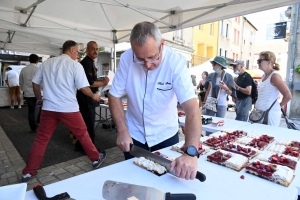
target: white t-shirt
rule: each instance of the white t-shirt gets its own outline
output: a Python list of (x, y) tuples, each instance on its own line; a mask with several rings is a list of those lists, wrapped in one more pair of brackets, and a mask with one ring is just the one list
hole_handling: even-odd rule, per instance
[(76, 88), (80, 89), (84, 87), (89, 86), (83, 67), (80, 63), (72, 59), (66, 54), (63, 54), (57, 57), (51, 58), (42, 63), (34, 77), (32, 82), (39, 84), (43, 81), (43, 105), (42, 109), (44, 110), (58, 112), (78, 112), (79, 108), (78, 103), (76, 97)]
[(193, 87), (190, 75), (186, 66), (186, 61), (184, 57), (170, 48), (165, 46), (162, 56), (162, 60), (160, 66), (154, 70), (146, 70), (142, 65), (133, 63), (133, 51), (130, 49), (123, 53), (109, 93), (117, 98), (121, 98), (124, 93), (127, 93), (127, 100), (128, 107), (125, 115), (128, 128), (132, 138), (144, 144), (147, 142), (149, 147), (153, 146), (173, 136), (178, 130), (178, 125), (177, 102), (181, 104), (188, 100), (196, 97)]
[(5, 80), (8, 80), (9, 87), (19, 86), (19, 77), (18, 73), (12, 70), (10, 70), (6, 72), (5, 75)]
[(19, 78), (20, 85), (22, 90), (23, 90), (25, 94), (24, 96), (27, 97), (35, 97), (33, 90), (32, 81), (32, 80), (34, 76), (38, 70), (38, 66), (35, 64), (32, 63), (30, 64), (21, 70)]
[[(221, 106), (227, 106), (227, 92), (223, 89), (221, 89), (220, 92), (218, 99), (218, 104), (216, 105)], [(215, 86), (219, 88), (219, 83), (221, 79), (221, 77), (217, 77), (216, 80), (215, 84), (217, 85)], [(212, 87), (209, 92), (208, 98), (209, 97), (213, 96), (211, 95), (212, 93)], [(210, 83), (211, 85), (211, 82)]]

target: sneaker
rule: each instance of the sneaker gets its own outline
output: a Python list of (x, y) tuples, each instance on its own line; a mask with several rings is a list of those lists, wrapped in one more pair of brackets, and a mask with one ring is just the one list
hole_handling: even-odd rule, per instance
[(22, 175), (21, 183), (22, 182), (23, 183), (27, 183), (33, 178), (37, 175), (37, 171), (35, 174), (31, 175), (32, 174), (28, 174)]
[(22, 105), (18, 106), (18, 110), (19, 109), (23, 108), (20, 106)]
[(92, 166), (93, 164), (93, 169), (98, 169), (106, 157), (106, 153), (107, 152), (103, 151), (101, 153), (100, 151), (100, 156), (98, 160), (93, 162), (93, 163)]
[(11, 106), (10, 109), (14, 109), (14, 106)]

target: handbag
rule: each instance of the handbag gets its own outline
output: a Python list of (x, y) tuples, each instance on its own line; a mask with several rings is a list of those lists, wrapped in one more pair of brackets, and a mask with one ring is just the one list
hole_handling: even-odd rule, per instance
[[(219, 96), (221, 89), (220, 87), (217, 97), (218, 98), (211, 97), (207, 97), (206, 101), (202, 109), (207, 109), (211, 110), (215, 112), (217, 112), (217, 105)], [(224, 75), (221, 81), (223, 81), (226, 73), (226, 71), (224, 71)]]
[(249, 121), (251, 121), (253, 123), (268, 124), (268, 116), (269, 112), (277, 100), (277, 98), (270, 107), (265, 111), (260, 110), (256, 108), (255, 107), (251, 113), (250, 113), (249, 117)]

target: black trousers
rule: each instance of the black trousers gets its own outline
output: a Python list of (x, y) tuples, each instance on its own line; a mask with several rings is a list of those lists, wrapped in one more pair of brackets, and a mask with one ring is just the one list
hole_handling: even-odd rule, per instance
[(41, 109), (39, 109), (39, 113), (38, 114), (37, 119), (35, 122), (35, 117), (36, 101), (37, 101), (36, 97), (25, 97), (26, 103), (27, 101), (28, 111), (28, 117), (29, 125), (31, 129), (32, 130), (36, 130), (37, 126), (36, 128), (36, 123), (39, 123), (40, 121), (40, 115)]
[[(164, 141), (151, 147), (149, 147), (147, 143), (143, 144), (136, 140), (132, 138), (134, 145), (144, 149), (152, 152), (155, 151), (160, 150), (158, 149), (163, 149), (163, 148), (171, 146), (179, 142), (179, 140), (178, 131), (175, 135), (168, 139), (167, 139)], [(131, 156), (129, 152), (123, 152), (126, 161), (127, 160), (133, 158), (133, 156)]]
[[(94, 128), (95, 122), (95, 108), (89, 108), (85, 109), (80, 109), (80, 112), (86, 125), (87, 129), (87, 130), (92, 141), (94, 144), (95, 134)], [(83, 151), (83, 149), (78, 139), (75, 145), (75, 151)]]

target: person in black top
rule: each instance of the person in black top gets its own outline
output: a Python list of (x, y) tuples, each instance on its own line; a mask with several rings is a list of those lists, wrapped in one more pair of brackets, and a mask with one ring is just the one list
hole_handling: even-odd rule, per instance
[(206, 90), (207, 88), (205, 87), (207, 76), (208, 78), (208, 72), (206, 71), (205, 70), (202, 74), (202, 79), (199, 83), (197, 87), (197, 89), (200, 89), (200, 92), (198, 96), (199, 98), (199, 108), (203, 106), (204, 105), (203, 101), (204, 103), (205, 93), (206, 95)]
[[(96, 42), (92, 41), (90, 41), (87, 45), (86, 53), (86, 57), (80, 62), (84, 69), (88, 82), (89, 82), (91, 91), (95, 94), (98, 90), (99, 87), (107, 85), (109, 81), (109, 77), (106, 77), (102, 80), (97, 80), (97, 70), (95, 67), (94, 63), (94, 59), (98, 57), (98, 46)], [(95, 107), (99, 106), (99, 103), (96, 102), (91, 98), (82, 93), (79, 89), (77, 92), (77, 99), (79, 106), (80, 113), (81, 113), (85, 123), (86, 124), (89, 135), (93, 143), (94, 143), (95, 133), (94, 134), (95, 114)], [(79, 141), (77, 141), (75, 145), (75, 151), (83, 151), (83, 149)]]
[(236, 60), (236, 61), (229, 65), (233, 66), (233, 68), (236, 74), (240, 74), (239, 75), (235, 83), (236, 89), (236, 97), (237, 95), (236, 104), (236, 119), (234, 120), (244, 121), (248, 121), (249, 112), (252, 106), (252, 100), (251, 96), (252, 84), (253, 80), (251, 76), (245, 71), (244, 66), (244, 62), (240, 60)]

